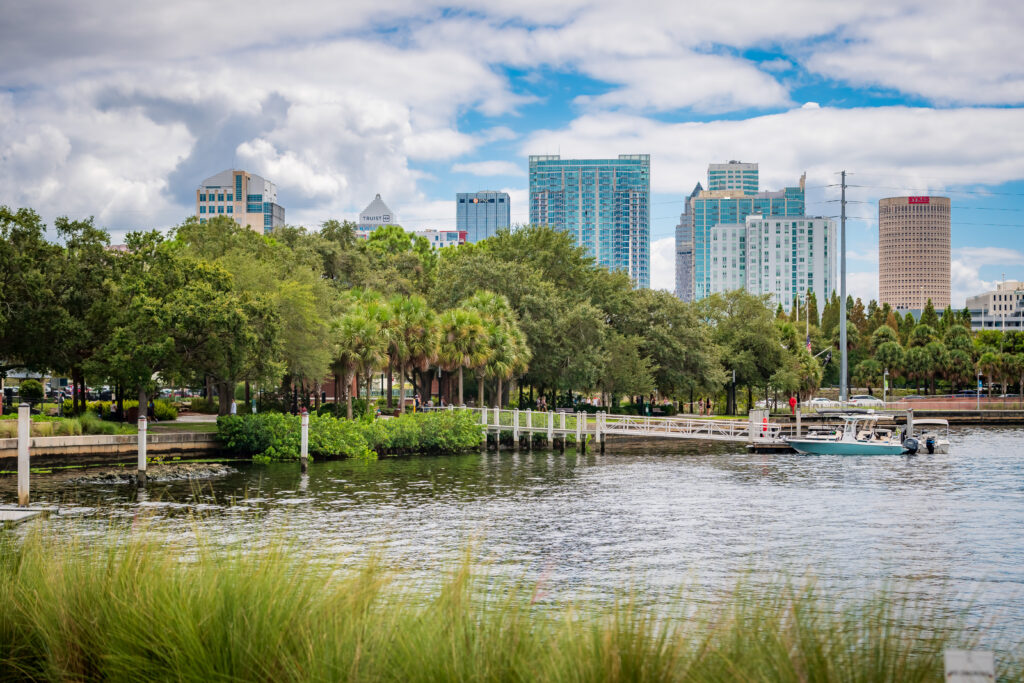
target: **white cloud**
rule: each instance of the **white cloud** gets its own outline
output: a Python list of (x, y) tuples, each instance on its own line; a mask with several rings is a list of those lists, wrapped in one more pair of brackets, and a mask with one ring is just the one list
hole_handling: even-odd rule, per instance
[(709, 161), (735, 159), (760, 160), (761, 187), (776, 188), (794, 184), (804, 170), (815, 184), (834, 183), (835, 172), (843, 168), (858, 172), (859, 183), (875, 187), (862, 189), (858, 199), (892, 195), (894, 188), (940, 188), (960, 184), (999, 183), (1024, 176), (1024, 138), (1016, 133), (1024, 126), (1024, 111), (1016, 109), (963, 109), (941, 110), (901, 107), (842, 109), (826, 107), (819, 109), (795, 109), (779, 114), (744, 119), (706, 122), (668, 123), (633, 115), (610, 113), (582, 115), (563, 129), (537, 131), (522, 144), (523, 155), (560, 147), (563, 156), (603, 157), (613, 153), (652, 153), (652, 192), (689, 193), (695, 179), (704, 178)]
[(847, 294), (855, 299), (860, 298), (865, 305), (871, 300), (878, 300), (878, 274), (877, 269), (870, 271), (847, 272)]
[(894, 4), (885, 16), (866, 16), (840, 27), (837, 38), (816, 44), (806, 60), (807, 67), (813, 71), (857, 85), (877, 85), (920, 96), (939, 103), (999, 104), (1024, 102), (1024, 54), (1018, 49), (1020, 34), (1024, 24), (1024, 4), (999, 0), (978, 0), (969, 3), (914, 0)]
[(660, 289), (675, 292), (675, 237), (668, 237), (652, 241), (650, 248), (650, 285), (652, 289)]
[(451, 171), (458, 173), (466, 173), (478, 176), (519, 176), (524, 175), (525, 171), (522, 166), (506, 161), (493, 161), (488, 161), (453, 164)]
[(980, 274), (980, 270), (985, 267), (1017, 267), (1024, 266), (1024, 253), (1016, 249), (1000, 247), (964, 247), (953, 250), (951, 264), (951, 304), (957, 308), (963, 307), (967, 298), (994, 289), (997, 281), (983, 279)]

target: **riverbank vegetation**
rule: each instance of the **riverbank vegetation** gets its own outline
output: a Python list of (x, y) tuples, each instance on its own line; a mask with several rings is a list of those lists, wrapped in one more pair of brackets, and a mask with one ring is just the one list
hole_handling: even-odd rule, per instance
[[(309, 452), (311, 457), (375, 458), (379, 455), (393, 455), (417, 453), (430, 454), (452, 454), (479, 447), (483, 438), (477, 415), (469, 411), (454, 410), (425, 413), (409, 413), (385, 420), (349, 420), (314, 414), (309, 415)], [(276, 413), (218, 417), (218, 434), (229, 452), (263, 462), (298, 460), (300, 453), (300, 416)]]
[[(943, 651), (948, 647), (975, 647), (977, 636), (968, 634), (946, 610), (880, 593), (856, 603), (838, 603), (810, 585), (741, 586), (727, 594), (710, 597), (697, 590), (653, 605), (634, 590), (611, 602), (569, 602), (548, 597), (546, 586), (489, 575), (466, 559), (429, 583), (410, 579), (375, 558), (356, 566), (271, 542), (260, 549), (190, 547), (112, 528), (106, 543), (47, 532), (44, 527), (22, 539), (6, 535), (0, 545), (0, 680), (245, 680), (312, 681), (371, 680), (432, 681), (446, 680), (761, 681), (933, 681), (943, 679)], [(1005, 681), (1022, 676), (1020, 653), (999, 653), (999, 674)]]
[[(158, 387), (201, 387), (207, 398), (195, 406), (227, 415), (236, 397), (243, 413), (257, 394), (259, 412), (317, 410), (326, 392), (332, 394), (332, 414), (356, 417), (354, 398), (380, 396), (386, 412), (401, 411), (406, 385), (425, 402), (577, 409), (583, 396), (614, 410), (626, 399), (641, 413), (654, 402), (672, 401), (692, 413), (695, 400), (711, 398), (727, 414), (739, 413), (772, 395), (810, 397), (821, 385), (838, 383), (838, 297), (829, 295), (820, 316), (815, 292), (794, 301), (789, 312), (769, 307), (768, 299), (735, 291), (684, 304), (666, 291), (634, 290), (626, 274), (599, 268), (569, 236), (546, 227), (526, 226), (474, 243), (434, 251), (426, 240), (389, 225), (360, 240), (352, 223), (328, 220), (316, 229), (284, 226), (264, 235), (238, 225), (229, 217), (190, 218), (170, 231), (130, 233), (122, 247), (110, 248), (108, 234), (88, 220), (56, 219), (57, 243), (47, 240), (47, 227), (33, 210), (0, 208), (0, 375), (15, 368), (67, 374), (76, 388), (70, 412), (85, 411), (81, 389), (87, 381), (112, 386), (120, 404), (130, 395), (145, 404)], [(873, 392), (888, 369), (890, 381), (934, 391), (965, 386), (980, 372), (993, 387), (1024, 383), (1024, 334), (969, 331), (969, 315), (947, 309), (940, 317), (929, 304), (918, 322), (880, 305), (847, 300), (849, 367), (855, 381)], [(111, 414), (125, 416), (122, 404)]]

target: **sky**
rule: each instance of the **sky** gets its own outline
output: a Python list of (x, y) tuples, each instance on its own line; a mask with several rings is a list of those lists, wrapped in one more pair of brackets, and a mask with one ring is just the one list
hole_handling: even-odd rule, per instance
[(1024, 3), (1005, 1), (888, 0), (851, 3), (821, 0), (761, 0), (755, 4), (592, 0), (436, 3), (426, 0), (152, 2), (102, 0), (95, 2), (0, 0), (0, 204), (35, 208), (45, 219), (92, 217), (118, 241), (126, 231), (175, 226), (193, 211), (194, 191), (202, 179), (228, 168), (243, 168), (274, 181), (289, 224), (315, 228), (327, 218), (353, 219), (379, 192), (407, 229), (455, 227), (455, 193), (491, 189), (510, 192), (513, 224), (528, 222), (528, 154), (607, 158), (626, 153), (651, 153), (651, 287), (674, 288), (674, 229), (686, 195), (705, 178), (708, 162), (759, 162), (762, 189), (780, 189), (807, 174), (808, 214), (838, 216), (838, 170), (848, 171), (848, 288), (866, 301), (877, 296), (877, 200), (886, 196), (934, 194), (952, 198), (953, 305), (1003, 279), (1024, 279), (1024, 49)]

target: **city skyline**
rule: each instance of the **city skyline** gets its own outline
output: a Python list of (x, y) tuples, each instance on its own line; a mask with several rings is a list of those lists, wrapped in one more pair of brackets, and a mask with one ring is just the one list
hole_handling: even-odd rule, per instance
[[(940, 195), (952, 198), (952, 298), (955, 305), (992, 286), (1001, 274), (1024, 280), (1024, 250), (1017, 235), (1024, 221), (1024, 69), (1013, 44), (1024, 25), (1024, 9), (1008, 3), (899, 2), (845, 6), (769, 1), (739, 12), (727, 7), (687, 8), (655, 3), (641, 12), (606, 1), (492, 7), (471, 3), (300, 3), (289, 8), (251, 3), (232, 32), (196, 21), (192, 11), (134, 5), (89, 7), (53, 0), (37, 5), (8, 7), (0, 38), (0, 204), (35, 207), (45, 218), (94, 216), (119, 241), (127, 229), (174, 226), (193, 212), (197, 182), (224, 168), (243, 168), (276, 182), (289, 223), (314, 227), (324, 219), (353, 217), (380, 191), (408, 229), (455, 226), (454, 193), (488, 187), (510, 194), (513, 225), (528, 221), (528, 156), (557, 153), (567, 158), (604, 158), (625, 150), (651, 151), (651, 287), (674, 289), (674, 231), (685, 199), (711, 162), (761, 162), (761, 187), (780, 188), (807, 172), (807, 214), (837, 217), (837, 170), (850, 172), (849, 291), (855, 296), (877, 299), (877, 200), (892, 195)], [(335, 65), (355, 60), (361, 69), (339, 71)], [(274, 22), (272, 38), (259, 28)]]

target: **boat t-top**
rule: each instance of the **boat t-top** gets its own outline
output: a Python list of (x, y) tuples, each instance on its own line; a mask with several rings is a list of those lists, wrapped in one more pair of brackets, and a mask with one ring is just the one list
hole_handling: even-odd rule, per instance
[(938, 418), (923, 418), (914, 420), (914, 427), (916, 432), (920, 427), (920, 433), (915, 437), (918, 441), (920, 450), (929, 454), (945, 454), (949, 452), (949, 425), (947, 420)]
[(843, 427), (825, 433), (809, 434), (804, 436), (784, 438), (786, 442), (799, 453), (817, 455), (898, 455), (906, 453), (915, 454), (918, 448), (918, 440), (912, 437), (904, 439), (895, 428), (877, 426), (879, 415), (867, 413), (848, 413), (835, 416), (843, 422)]

